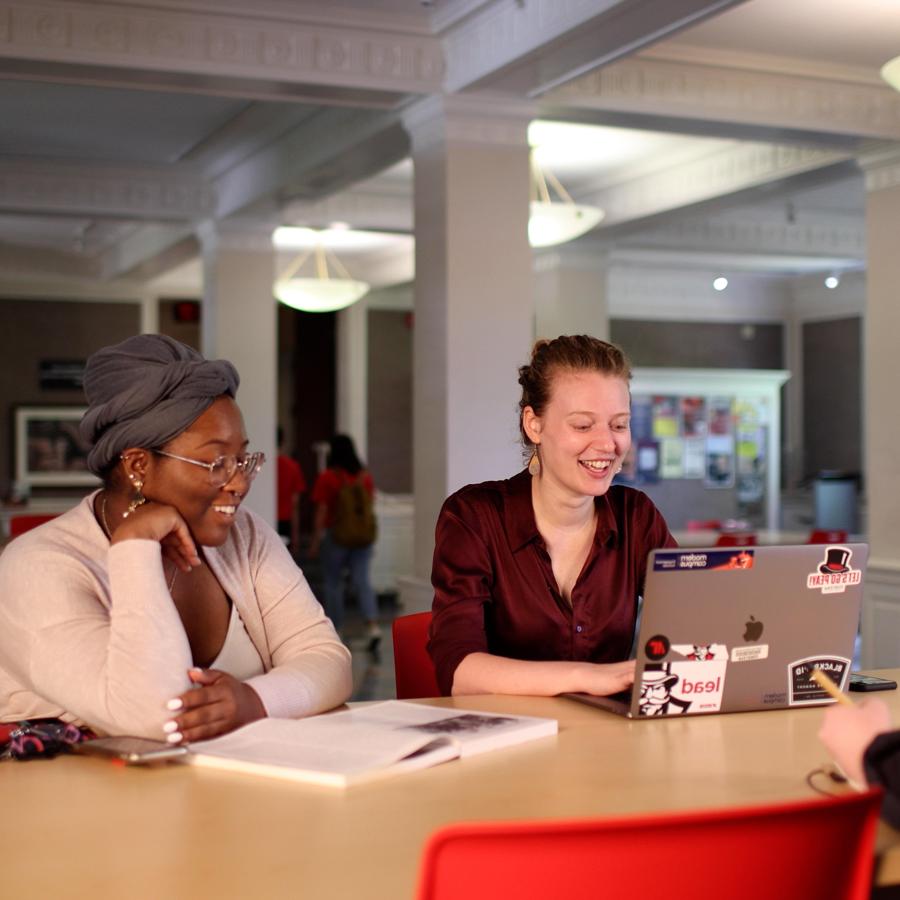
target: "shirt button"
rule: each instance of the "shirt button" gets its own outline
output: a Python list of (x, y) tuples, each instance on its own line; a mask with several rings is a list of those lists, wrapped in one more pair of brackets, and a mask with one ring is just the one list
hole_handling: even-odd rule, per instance
[(576, 630), (577, 633), (581, 633), (583, 629), (581, 625), (577, 625), (575, 630)]

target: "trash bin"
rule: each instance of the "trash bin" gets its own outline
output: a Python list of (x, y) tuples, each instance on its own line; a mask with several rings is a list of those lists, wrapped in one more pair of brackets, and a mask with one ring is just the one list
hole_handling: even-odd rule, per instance
[(814, 481), (814, 503), (815, 527), (820, 529), (837, 530), (844, 530), (852, 534), (858, 533), (858, 475), (854, 473), (826, 470), (820, 472)]

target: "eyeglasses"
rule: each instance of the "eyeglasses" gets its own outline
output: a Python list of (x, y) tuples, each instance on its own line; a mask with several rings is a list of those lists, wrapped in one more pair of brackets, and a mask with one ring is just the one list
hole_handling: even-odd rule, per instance
[(265, 462), (265, 454), (261, 452), (254, 452), (240, 456), (236, 456), (231, 454), (218, 456), (213, 462), (207, 462), (188, 458), (160, 450), (152, 450), (154, 454), (184, 462), (201, 467), (207, 470), (210, 485), (219, 488), (223, 487), (230, 482), (239, 469), (250, 484)]

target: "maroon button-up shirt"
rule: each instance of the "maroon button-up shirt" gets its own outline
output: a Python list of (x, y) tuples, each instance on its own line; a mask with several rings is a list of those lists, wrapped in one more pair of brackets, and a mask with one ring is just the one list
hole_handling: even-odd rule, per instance
[(544, 541), (538, 531), (531, 501), (531, 477), (526, 470), (510, 479), (467, 486), (446, 499), (437, 523), (432, 578), (435, 593), (429, 646), (442, 692), (449, 695), (457, 665), (470, 653), (483, 652), (524, 660), (562, 660), (612, 662), (627, 659), (633, 641), (638, 597), (643, 589), (647, 554), (654, 548), (676, 546), (662, 516), (645, 493), (616, 484), (595, 500), (598, 516), (593, 545), (572, 592), (571, 605), (560, 595)]

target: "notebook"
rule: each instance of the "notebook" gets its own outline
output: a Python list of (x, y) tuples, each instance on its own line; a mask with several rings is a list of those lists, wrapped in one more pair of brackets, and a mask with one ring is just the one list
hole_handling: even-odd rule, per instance
[(857, 542), (837, 545), (770, 546), (697, 549), (663, 549), (653, 551), (648, 559), (643, 604), (635, 647), (636, 665), (635, 689), (609, 698), (573, 693), (565, 696), (636, 719), (657, 717), (800, 707), (834, 702), (810, 675), (821, 668), (841, 689), (846, 689), (858, 627), (868, 546)]

